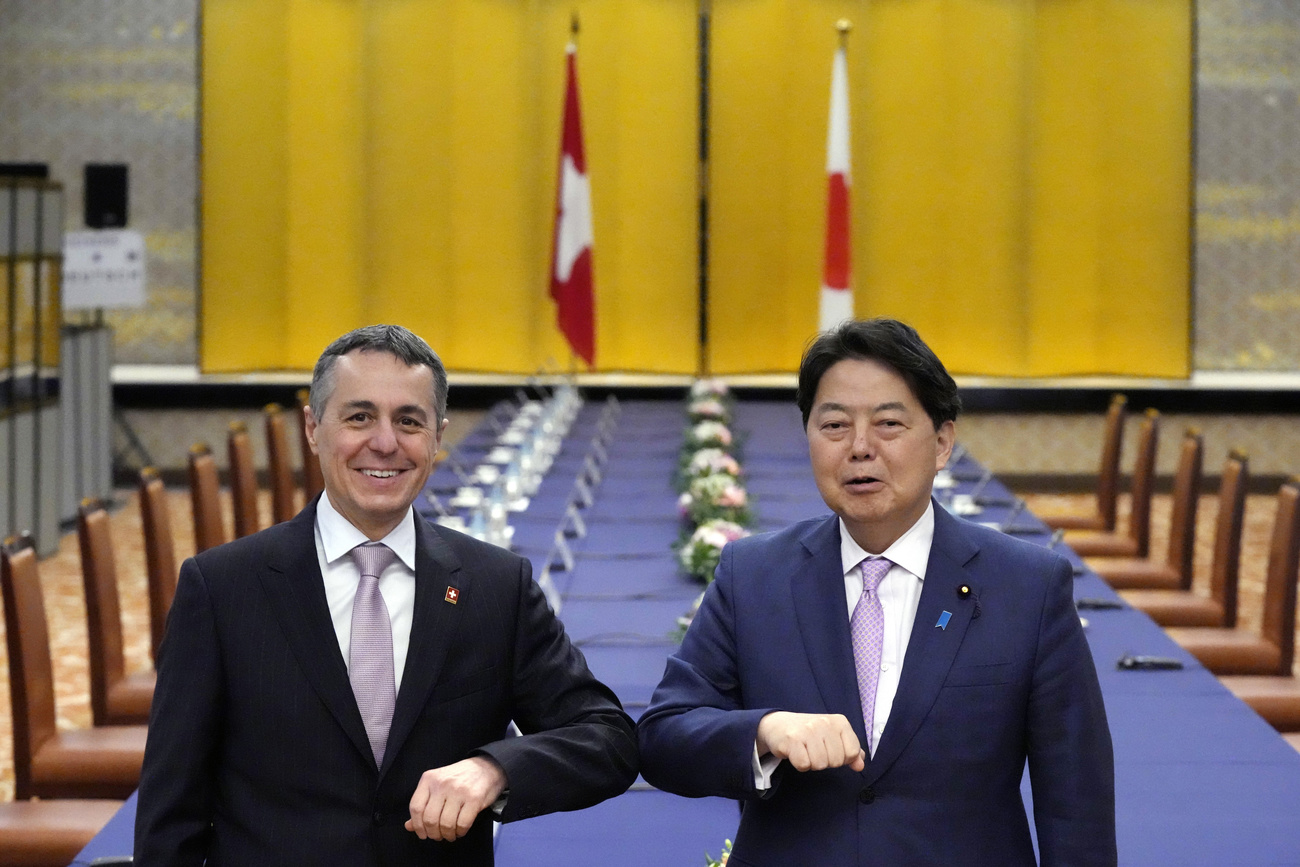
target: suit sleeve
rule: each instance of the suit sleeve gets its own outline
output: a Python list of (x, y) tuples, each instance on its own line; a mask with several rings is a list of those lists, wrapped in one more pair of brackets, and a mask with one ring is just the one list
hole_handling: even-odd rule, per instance
[(1117, 861), (1116, 846), (1113, 751), (1108, 724), (1093, 659), (1073, 603), (1072, 580), (1069, 564), (1059, 560), (1053, 573), (1043, 613), (1028, 713), (1028, 760), (1032, 786), (1035, 824), (1043, 867), (1090, 865), (1113, 867)]
[(508, 779), (509, 795), (499, 820), (506, 822), (556, 811), (581, 809), (624, 792), (636, 778), (638, 766), (634, 726), (612, 691), (592, 675), (581, 652), (572, 645), (537, 584), (531, 578), (531, 565), (523, 559), (517, 579), (519, 607), (514, 645), (514, 721), (524, 735), (488, 744), (478, 750), (500, 763)]
[(732, 545), (724, 547), (715, 582), (709, 587), (678, 652), (669, 658), (664, 676), (638, 726), (643, 776), (657, 788), (689, 797), (720, 796), (739, 799), (757, 796), (753, 768), (753, 751), (759, 723), (763, 716), (780, 708), (747, 708), (742, 694), (736, 635)]
[(157, 663), (157, 679), (152, 705), (138, 800), (135, 831), (135, 863), (150, 866), (203, 865), (210, 845), (222, 699), (222, 676), (212, 606), (205, 580), (193, 557), (183, 564)]

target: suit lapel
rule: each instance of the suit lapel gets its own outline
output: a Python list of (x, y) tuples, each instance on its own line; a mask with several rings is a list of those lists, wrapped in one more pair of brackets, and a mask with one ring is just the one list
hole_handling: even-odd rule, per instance
[[(869, 783), (878, 779), (904, 750), (929, 712), (949, 671), (971, 620), (977, 614), (980, 589), (970, 578), (965, 567), (978, 551), (978, 546), (963, 529), (958, 520), (936, 505), (934, 536), (921, 596), (906, 653), (899, 686), (880, 743), (865, 772)], [(951, 614), (945, 629), (937, 625), (945, 611)], [(963, 583), (970, 587), (965, 599), (958, 593)]]
[(261, 573), (261, 583), (303, 672), (328, 709), (360, 752), (373, 762), (373, 754), (347, 673), (329, 611), (315, 545), (315, 505), (313, 501), (283, 528), (289, 543), (268, 545), (268, 563)]
[(828, 712), (842, 714), (850, 720), (860, 738), (865, 740), (861, 704), (852, 652), (840, 550), (838, 518), (832, 517), (814, 526), (800, 538), (807, 556), (791, 579), (793, 606), (815, 682)]
[(466, 586), (468, 578), (458, 558), (439, 534), (417, 513), (415, 520), (416, 536), (416, 588), (410, 642), (385, 753), (383, 772), (387, 771), (426, 705), (431, 691), (438, 680), (456, 631), (456, 624), (463, 609), (462, 603), (452, 604), (447, 600), (448, 588), (455, 588), (458, 594), (471, 592)]

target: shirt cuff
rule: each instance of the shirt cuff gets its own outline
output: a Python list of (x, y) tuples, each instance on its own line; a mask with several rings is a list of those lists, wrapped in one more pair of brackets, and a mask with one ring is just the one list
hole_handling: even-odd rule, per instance
[(752, 767), (756, 791), (764, 792), (772, 788), (771, 778), (781, 760), (770, 754), (760, 758), (758, 752), (757, 744), (755, 743), (752, 755)]

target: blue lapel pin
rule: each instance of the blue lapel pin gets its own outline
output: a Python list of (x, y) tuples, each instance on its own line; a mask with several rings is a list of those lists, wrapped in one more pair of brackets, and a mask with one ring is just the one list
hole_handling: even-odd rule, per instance
[(952, 616), (951, 612), (945, 610), (942, 611), (936, 624), (936, 627), (946, 630), (946, 628)]

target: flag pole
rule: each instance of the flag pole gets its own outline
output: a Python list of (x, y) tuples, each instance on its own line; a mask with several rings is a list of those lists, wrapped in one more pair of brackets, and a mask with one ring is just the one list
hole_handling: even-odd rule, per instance
[[(566, 340), (566, 346), (568, 347), (569, 361), (569, 378), (571, 382), (576, 382), (576, 378), (578, 373), (578, 356), (573, 347), (572, 343)], [(579, 12), (575, 9), (571, 12), (570, 31), (570, 42), (576, 50), (580, 29)]]
[(697, 341), (698, 353), (696, 366), (697, 376), (710, 376), (709, 277), (710, 137), (710, 115), (711, 75), (710, 54), (712, 1), (698, 0), (698, 25), (697, 64), (699, 117), (697, 167), (697, 237), (698, 259), (697, 294), (698, 313), (697, 326)]

